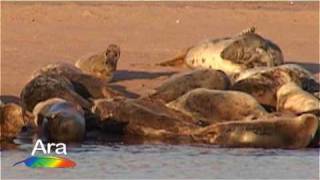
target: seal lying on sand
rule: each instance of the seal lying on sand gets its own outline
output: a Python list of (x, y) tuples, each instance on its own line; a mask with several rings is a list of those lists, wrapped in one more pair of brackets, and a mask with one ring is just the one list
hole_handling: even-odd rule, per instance
[(251, 96), (246, 93), (235, 91), (210, 90), (203, 88), (199, 88), (188, 92), (184, 95), (173, 101), (167, 104), (168, 107), (183, 113), (191, 117), (196, 120), (201, 120), (210, 124), (225, 121), (250, 120), (256, 119), (262, 116), (267, 114), (264, 108)]
[(304, 148), (308, 146), (315, 134), (318, 127), (318, 118), (312, 114), (304, 114), (297, 117), (275, 117), (271, 120), (270, 117), (266, 120), (265, 119), (253, 121), (237, 121), (225, 122), (211, 125), (200, 130), (193, 135), (195, 141), (198, 142), (213, 144), (225, 147), (237, 147), (270, 148), (282, 148), (291, 149)]
[(111, 44), (105, 51), (86, 57), (81, 58), (75, 63), (76, 67), (80, 68), (84, 73), (90, 74), (98, 77), (103, 79), (109, 82), (112, 78), (112, 73), (116, 70), (117, 66), (117, 63), (120, 57), (120, 47), (114, 44)]
[(109, 87), (107, 82), (101, 79), (91, 75), (85, 74), (79, 69), (74, 66), (70, 64), (64, 63), (57, 63), (55, 64), (50, 64), (33, 73), (31, 78), (34, 78), (39, 75), (59, 75), (63, 76), (69, 80), (72, 84), (76, 92), (86, 99), (89, 98), (95, 98), (93, 99), (102, 98), (111, 98), (116, 96), (120, 96), (120, 93), (117, 92), (113, 90)]
[(277, 92), (277, 111), (285, 112), (287, 111), (292, 112), (296, 114), (309, 113), (313, 113), (319, 116), (320, 116), (320, 103), (319, 99), (318, 99), (311, 94), (303, 90), (296, 84), (292, 82), (289, 82), (280, 87), (278, 91)]
[(51, 98), (57, 97), (62, 98), (75, 104), (79, 104), (82, 107), (86, 109), (91, 109), (91, 103), (86, 100), (76, 93), (72, 84), (69, 80), (62, 76), (56, 75), (39, 75), (27, 83), (21, 92), (20, 96), (22, 105), (25, 110), (32, 112), (37, 103), (44, 101)]
[(28, 126), (35, 127), (34, 118), (31, 114), (27, 113), (23, 116), (22, 109), (19, 105), (11, 103), (7, 103), (9, 104), (0, 104), (0, 126), (1, 130), (0, 135), (0, 140), (3, 141), (10, 141), (17, 137), (19, 135), (23, 128)]
[(160, 99), (165, 102), (169, 102), (174, 100), (189, 91), (196, 88), (202, 88), (213, 89), (224, 90), (228, 89), (230, 85), (230, 81), (226, 74), (220, 70), (202, 69), (198, 69), (190, 72), (179, 74), (169, 79), (161, 85), (155, 89), (155, 92), (148, 97), (155, 99)]
[(248, 30), (244, 31), (237, 36), (224, 38), (219, 39), (207, 40), (189, 48), (187, 51), (178, 56), (172, 60), (160, 63), (161, 66), (173, 66), (185, 63), (188, 67), (193, 68), (210, 68), (223, 71), (229, 75), (232, 74), (241, 72), (247, 69), (263, 66), (267, 66), (270, 67), (279, 65), (283, 63), (283, 56), (281, 51), (279, 47), (275, 44), (269, 40), (265, 39), (259, 35), (255, 33), (255, 28), (253, 27)]
[(266, 106), (276, 107), (276, 93), (279, 88), (284, 84), (290, 82), (294, 82), (305, 90), (311, 92), (320, 87), (319, 84), (309, 72), (303, 68), (297, 65), (289, 64), (268, 68), (267, 67), (261, 68), (250, 69), (243, 72), (238, 75), (235, 79), (231, 89), (245, 92), (250, 94), (256, 98), (258, 102)]
[(190, 134), (192, 129), (198, 127), (191, 118), (182, 114), (169, 109), (159, 101), (154, 101), (150, 99), (137, 100), (123, 99), (117, 99), (111, 100), (105, 99), (95, 100), (92, 111), (100, 117), (99, 124), (105, 132), (122, 134), (133, 137), (145, 138), (149, 139), (176, 140), (182, 139)]
[(36, 121), (38, 126), (40, 130), (40, 137), (48, 141), (59, 142), (78, 142), (84, 139), (85, 133), (85, 125), (84, 112), (81, 107), (68, 102), (65, 100), (58, 98), (52, 98), (47, 100), (40, 102), (36, 105), (33, 111), (34, 116), (36, 117)]

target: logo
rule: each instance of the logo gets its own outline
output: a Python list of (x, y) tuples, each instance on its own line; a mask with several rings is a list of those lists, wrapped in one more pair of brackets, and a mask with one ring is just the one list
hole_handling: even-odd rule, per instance
[(38, 139), (35, 144), (30, 157), (22, 161), (16, 162), (13, 166), (23, 163), (28, 167), (33, 168), (72, 168), (76, 166), (76, 163), (73, 161), (64, 157), (51, 156), (37, 156), (34, 154), (38, 151), (41, 151), (44, 155), (51, 154), (51, 150), (55, 148), (55, 154), (62, 155), (60, 154), (67, 155), (66, 146), (64, 143), (57, 143), (59, 144), (52, 143), (48, 143), (45, 148), (45, 146), (43, 142), (39, 139)]

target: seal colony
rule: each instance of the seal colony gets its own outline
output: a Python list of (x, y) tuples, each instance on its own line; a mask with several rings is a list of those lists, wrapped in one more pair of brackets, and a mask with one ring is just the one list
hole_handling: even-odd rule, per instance
[[(116, 69), (120, 54), (120, 47), (111, 43), (106, 51), (76, 60), (75, 65), (62, 63), (48, 65), (34, 72), (20, 94), (21, 105), (0, 103), (1, 127), (1, 141), (12, 142), (25, 127), (32, 129), (38, 137), (48, 142), (81, 142), (87, 138), (102, 139), (99, 133), (116, 135), (123, 141), (133, 139), (137, 142), (145, 142), (213, 144), (222, 147), (286, 148), (293, 149), (319, 146), (319, 121), (320, 117), (319, 100), (319, 83), (305, 68), (292, 64), (284, 64), (282, 52), (278, 45), (256, 33), (254, 26), (234, 36), (205, 41), (191, 47), (185, 52), (173, 59), (159, 64), (163, 66), (172, 66), (185, 64), (193, 70), (175, 75), (156, 88), (150, 93), (135, 99), (131, 99), (112, 89), (108, 84), (112, 79), (112, 74)], [(91, 132), (98, 132), (93, 137)]]

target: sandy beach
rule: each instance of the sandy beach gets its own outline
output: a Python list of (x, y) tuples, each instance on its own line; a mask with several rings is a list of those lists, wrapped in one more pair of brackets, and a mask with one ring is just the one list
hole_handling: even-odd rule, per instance
[(79, 57), (105, 49), (111, 43), (118, 44), (121, 48), (121, 57), (112, 87), (126, 93), (130, 97), (135, 97), (149, 92), (174, 73), (186, 70), (182, 68), (159, 67), (154, 64), (173, 57), (178, 53), (192, 45), (207, 38), (215, 38), (234, 35), (251, 26), (256, 26), (257, 32), (278, 44), (283, 51), (286, 62), (293, 62), (301, 64), (317, 75), (319, 71), (319, 2), (290, 4), (289, 2), (262, 3), (202, 2), (188, 2), (126, 3), (112, 3), (108, 2), (94, 3), (77, 3), (73, 2), (63, 3), (46, 3), (42, 2), (30, 3), (1, 2), (1, 88), (1, 96), (4, 101), (10, 100), (10, 96), (18, 96), (24, 85), (29, 79), (32, 72), (49, 63), (62, 62), (74, 63)]

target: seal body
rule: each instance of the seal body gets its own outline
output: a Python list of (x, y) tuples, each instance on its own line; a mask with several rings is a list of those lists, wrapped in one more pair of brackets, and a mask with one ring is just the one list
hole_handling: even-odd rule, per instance
[(248, 93), (255, 97), (258, 101), (260, 103), (266, 106), (275, 107), (277, 103), (276, 94), (279, 88), (283, 85), (289, 82), (294, 82), (305, 90), (309, 92), (313, 92), (314, 90), (319, 88), (319, 84), (309, 72), (303, 68), (297, 65), (289, 64), (268, 68), (266, 67), (251, 69), (245, 71), (239, 74), (234, 78), (234, 82), (231, 89), (240, 91)]
[(190, 91), (184, 95), (173, 101), (168, 103), (167, 106), (173, 109), (181, 112), (195, 119), (204, 121), (210, 124), (215, 123), (226, 121), (249, 120), (253, 120), (267, 114), (264, 108), (251, 96), (245, 93), (241, 92), (233, 91), (211, 90), (206, 89), (202, 88), (200, 88)]
[(77, 142), (82, 141), (85, 135), (85, 125), (84, 112), (81, 107), (71, 103), (59, 98), (53, 98), (40, 102), (36, 105), (33, 111), (34, 116), (36, 117), (36, 121), (40, 130), (39, 133), (41, 138), (48, 141), (59, 142)]
[(191, 132), (197, 126), (191, 118), (180, 113), (171, 110), (159, 101), (154, 101), (151, 99), (141, 99), (137, 100), (127, 99), (121, 99), (113, 100), (101, 99), (95, 101), (92, 111), (100, 117), (99, 123), (105, 132), (111, 132), (125, 135), (126, 136), (147, 139), (153, 139), (167, 141), (171, 140), (178, 141), (187, 137)]
[(185, 53), (172, 60), (165, 62), (159, 64), (164, 66), (171, 65), (177, 65), (173, 62), (179, 61), (185, 63), (188, 67), (193, 68), (208, 68), (225, 71), (228, 75), (241, 72), (247, 69), (264, 66), (270, 67), (279, 65), (283, 63), (283, 57), (282, 53), (280, 49), (277, 45), (270, 41), (255, 33), (254, 28), (247, 31), (236, 36), (210, 40), (207, 40), (189, 48)]
[(22, 105), (25, 110), (32, 112), (37, 103), (44, 101), (51, 98), (58, 97), (69, 101), (75, 104), (79, 104), (86, 109), (90, 109), (91, 103), (82, 97), (77, 93), (76, 93), (72, 84), (69, 80), (62, 76), (58, 75), (40, 75), (35, 77), (35, 78), (28, 82), (22, 90), (20, 96)]
[(91, 55), (87, 57), (83, 57), (81, 58), (75, 63), (76, 67), (80, 68), (84, 73), (90, 74), (103, 79), (109, 82), (112, 78), (112, 72), (116, 71), (118, 61), (120, 57), (120, 50), (119, 46), (112, 44), (105, 50), (105, 51)]
[(234, 121), (218, 123), (204, 128), (195, 133), (193, 137), (197, 141), (205, 143), (218, 145), (224, 147), (238, 147), (269, 148), (280, 148), (293, 149), (304, 148), (308, 146), (315, 134), (318, 127), (318, 118), (312, 114), (304, 114), (297, 117), (287, 117), (283, 116), (266, 119), (251, 121)]
[(58, 63), (54, 64), (50, 64), (33, 73), (32, 78), (34, 78), (39, 75), (44, 75), (63, 76), (71, 82), (75, 91), (79, 94), (84, 98), (95, 98), (93, 99), (102, 98), (110, 98), (116, 96), (120, 96), (121, 94), (111, 89), (108, 85), (108, 83), (100, 78), (88, 74), (84, 74), (81, 70), (70, 64), (64, 63)]
[(0, 140), (3, 141), (10, 141), (17, 137), (24, 127), (30, 126), (34, 126), (33, 120), (33, 116), (30, 114), (23, 115), (22, 111), (22, 107), (16, 104), (10, 103), (6, 104), (1, 104), (0, 107), (0, 126), (1, 130), (0, 135)]
[(198, 88), (216, 89), (220, 90), (224, 90), (229, 88), (230, 84), (230, 80), (224, 72), (218, 70), (204, 69), (198, 69), (190, 72), (179, 74), (169, 79), (161, 85), (155, 89), (155, 92), (148, 97), (155, 99), (160, 99), (166, 102), (172, 101), (186, 93), (191, 90)]
[(280, 87), (278, 91), (277, 92), (277, 111), (281, 111), (283, 112), (287, 111), (292, 112), (296, 114), (309, 113), (314, 113), (320, 116), (320, 103), (319, 99), (318, 99), (311, 94), (301, 89), (299, 86), (292, 82), (289, 82)]

